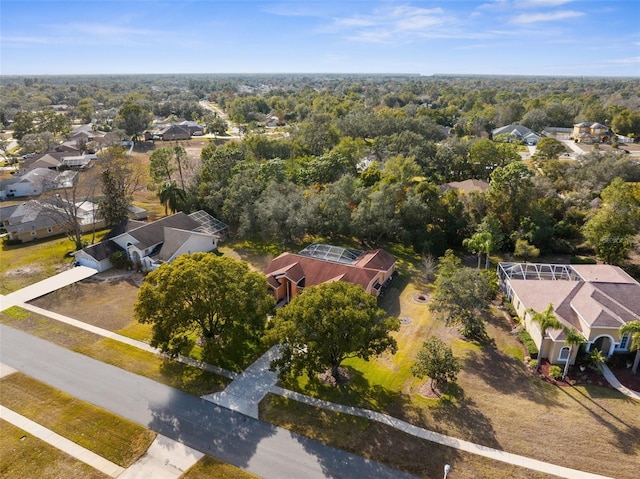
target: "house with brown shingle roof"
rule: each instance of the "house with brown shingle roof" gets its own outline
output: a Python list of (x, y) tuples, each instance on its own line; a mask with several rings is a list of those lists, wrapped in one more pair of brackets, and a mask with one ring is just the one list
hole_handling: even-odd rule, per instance
[(629, 351), (630, 337), (620, 335), (619, 328), (630, 321), (640, 320), (640, 284), (619, 267), (610, 265), (564, 265), (525, 263), (499, 263), (498, 270), (500, 284), (539, 349), (543, 341), (546, 358), (553, 364), (563, 364), (568, 360), (573, 363), (578, 352), (568, 358), (569, 348), (566, 344), (564, 330), (549, 330), (543, 339), (537, 323), (531, 321), (531, 310), (541, 312), (552, 303), (555, 316), (563, 326), (576, 329), (586, 340), (584, 351), (599, 349), (607, 357), (616, 353)]
[(369, 251), (361, 251), (322, 244), (312, 244), (297, 254), (291, 253), (284, 253), (270, 262), (266, 270), (267, 280), (277, 302), (287, 303), (306, 287), (334, 281), (344, 281), (361, 286), (367, 292), (375, 296), (380, 295), (384, 286), (390, 281), (395, 270), (396, 257), (381, 249)]
[(106, 241), (110, 244), (98, 246), (94, 245), (75, 254), (76, 260), (79, 264), (103, 271), (112, 267), (108, 256), (116, 251), (124, 251), (131, 262), (139, 268), (145, 271), (150, 271), (156, 269), (163, 263), (169, 263), (180, 255), (198, 252), (209, 252), (216, 249), (219, 241), (225, 237), (228, 226), (201, 210), (188, 215), (181, 212), (147, 223), (128, 220), (124, 226), (120, 225), (116, 226), (117, 234), (109, 234)]

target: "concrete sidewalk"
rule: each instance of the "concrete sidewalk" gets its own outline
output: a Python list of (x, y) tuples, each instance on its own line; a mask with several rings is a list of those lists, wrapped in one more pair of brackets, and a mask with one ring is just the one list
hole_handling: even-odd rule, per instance
[(278, 350), (278, 346), (274, 346), (251, 365), (241, 374), (237, 377), (226, 387), (224, 391), (204, 396), (203, 399), (213, 402), (221, 406), (244, 414), (257, 419), (259, 415), (258, 408), (259, 403), (277, 382), (278, 378), (277, 372), (271, 371), (269, 369), (271, 361), (277, 358), (279, 354)]
[[(151, 477), (155, 479), (177, 479), (188, 469), (201, 459), (204, 454), (159, 434), (145, 453), (132, 465), (125, 469), (117, 465), (17, 413), (0, 405), (0, 418), (79, 460), (112, 477), (123, 479), (147, 479)], [(14, 369), (0, 362), (0, 378), (17, 371)]]
[(124, 471), (122, 467), (109, 461), (108, 460), (44, 427), (13, 411), (0, 405), (0, 418), (8, 422), (30, 434), (96, 469), (113, 478), (119, 477)]
[[(225, 375), (235, 380), (223, 391), (202, 397), (203, 399), (254, 418), (258, 418), (258, 404), (268, 392), (332, 411), (364, 417), (383, 423), (417, 437), (499, 461), (529, 469), (570, 479), (611, 479), (604, 476), (584, 472), (548, 463), (462, 440), (417, 427), (388, 415), (369, 410), (336, 404), (277, 387), (277, 373), (269, 371), (270, 362), (278, 355), (277, 346), (268, 351), (240, 375), (224, 370)], [(146, 344), (88, 324), (27, 304), (20, 304), (19, 306), (37, 313), (145, 350), (159, 354), (158, 350)], [(215, 372), (221, 368), (199, 362), (189, 358), (178, 358), (178, 360), (206, 369), (213, 368)]]
[[(163, 353), (159, 350), (142, 341), (139, 341), (93, 325), (26, 303), (15, 304), (24, 309), (72, 326), (79, 328), (97, 335), (111, 339), (128, 345), (154, 354), (162, 355)], [(237, 374), (222, 368), (187, 357), (179, 355), (175, 360), (231, 379), (235, 378)]]

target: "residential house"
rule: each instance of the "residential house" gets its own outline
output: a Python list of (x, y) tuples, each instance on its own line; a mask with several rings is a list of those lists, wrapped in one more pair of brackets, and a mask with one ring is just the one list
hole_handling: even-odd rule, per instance
[(536, 145), (541, 140), (541, 136), (523, 125), (514, 124), (508, 125), (492, 130), (492, 138), (495, 139), (499, 137), (505, 138), (511, 142), (521, 142), (531, 146)]
[(640, 320), (640, 284), (619, 267), (608, 265), (569, 265), (522, 263), (499, 263), (498, 268), (499, 283), (539, 349), (544, 340), (543, 354), (552, 364), (563, 364), (568, 360), (573, 364), (578, 351), (568, 358), (569, 346), (565, 344), (564, 330), (549, 330), (543, 339), (539, 326), (531, 320), (531, 310), (542, 313), (551, 303), (556, 317), (563, 326), (576, 329), (586, 340), (584, 351), (588, 352), (597, 348), (607, 357), (619, 352), (629, 352), (630, 336), (620, 336), (619, 328), (630, 321)]
[[(25, 243), (35, 240), (67, 233), (71, 227), (69, 215), (57, 205), (36, 200), (31, 200), (18, 205), (0, 208), (0, 219), (10, 241)], [(97, 206), (91, 202), (83, 201), (76, 203), (77, 220), (82, 232), (88, 232), (94, 229), (99, 229), (105, 227), (104, 220), (97, 215)]]
[(73, 187), (77, 180), (77, 172), (71, 171), (64, 171), (60, 172), (45, 168), (37, 168), (21, 174), (17, 174), (10, 178), (0, 182), (0, 199), (34, 196), (38, 196), (44, 192), (49, 190)]
[(153, 130), (145, 131), (143, 136), (145, 141), (152, 140), (172, 141), (187, 140), (191, 138), (191, 132), (189, 128), (175, 123), (169, 125), (159, 126)]
[(112, 267), (108, 257), (115, 251), (124, 251), (131, 262), (138, 268), (145, 271), (154, 270), (164, 263), (169, 263), (182, 254), (198, 252), (207, 252), (217, 249), (218, 243), (227, 236), (228, 226), (203, 211), (199, 211), (188, 215), (181, 212), (150, 223), (145, 223), (129, 220), (123, 225), (119, 225), (115, 232), (110, 233), (104, 242), (109, 244), (91, 246), (75, 254), (77, 263), (103, 271)]
[(40, 168), (44, 168), (53, 170), (57, 170), (61, 164), (61, 158), (66, 155), (66, 153), (58, 152), (48, 152), (46, 153), (38, 154), (21, 162), (19, 166), (19, 172), (24, 173), (28, 171)]
[(323, 244), (312, 244), (297, 254), (289, 253), (284, 253), (270, 262), (266, 270), (268, 284), (277, 302), (287, 303), (306, 287), (334, 281), (344, 281), (361, 286), (366, 292), (376, 296), (380, 295), (383, 288), (390, 281), (395, 270), (396, 257), (383, 250), (361, 251)]
[(188, 129), (190, 133), (190, 135), (195, 136), (202, 136), (204, 132), (204, 130), (202, 126), (196, 122), (194, 121), (185, 121), (187, 120), (177, 123), (177, 125)]
[(576, 143), (606, 143), (611, 141), (615, 138), (615, 134), (606, 126), (596, 122), (595, 123), (589, 122), (583, 122), (574, 125), (571, 137)]

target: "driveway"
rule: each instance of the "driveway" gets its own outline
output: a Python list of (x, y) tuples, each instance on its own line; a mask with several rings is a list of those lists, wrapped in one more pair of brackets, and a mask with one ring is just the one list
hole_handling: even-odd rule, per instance
[(247, 470), (262, 477), (275, 479), (288, 478), (409, 478), (413, 476), (363, 458), (322, 444), (286, 430), (221, 407), (178, 390), (67, 350), (25, 333), (0, 324), (0, 361), (30, 376), (81, 399), (124, 417), (192, 448)]

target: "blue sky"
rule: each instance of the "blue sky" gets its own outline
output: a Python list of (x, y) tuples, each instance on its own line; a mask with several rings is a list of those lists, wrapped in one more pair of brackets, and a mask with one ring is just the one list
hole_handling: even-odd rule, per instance
[(90, 0), (74, 1), (1, 0), (0, 5), (0, 73), (4, 75), (29, 74), (188, 73), (414, 73), (429, 75), (438, 73), (594, 76), (640, 76), (640, 0), (613, 1), (529, 0), (443, 1), (333, 1), (301, 0), (294, 2), (259, 1), (177, 0), (162, 2), (149, 0), (127, 1)]

